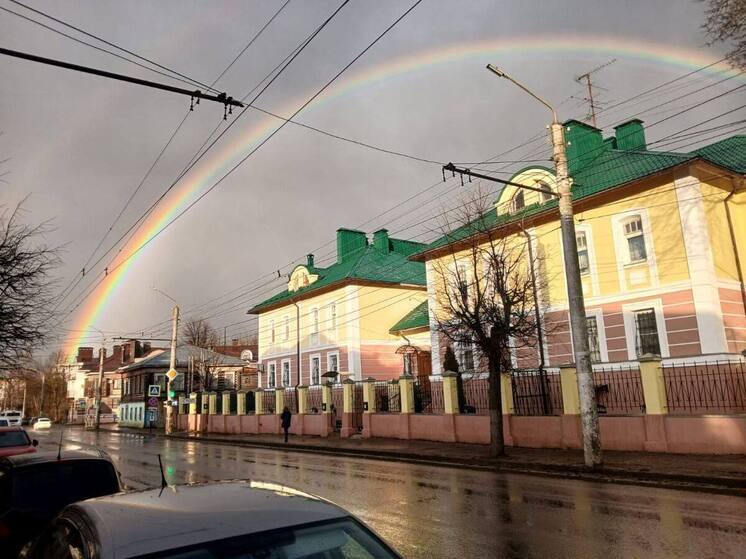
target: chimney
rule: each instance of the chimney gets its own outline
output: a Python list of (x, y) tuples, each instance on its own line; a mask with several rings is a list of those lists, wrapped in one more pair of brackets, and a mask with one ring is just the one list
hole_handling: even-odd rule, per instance
[(341, 263), (352, 258), (360, 255), (367, 245), (367, 235), (361, 231), (341, 228), (337, 230), (337, 262)]
[(643, 122), (639, 119), (632, 119), (615, 127), (615, 147), (619, 150), (646, 150), (646, 143)]
[(131, 342), (128, 342), (122, 346), (122, 361), (123, 363), (127, 363), (131, 361), (132, 357), (131, 344)]
[(381, 229), (374, 232), (373, 237), (373, 243), (376, 249), (384, 253), (388, 253), (390, 249), (389, 242), (389, 237), (387, 229)]
[(120, 364), (124, 363), (122, 358), (123, 354), (122, 346), (120, 345), (114, 345), (113, 348), (112, 356), (116, 358), (118, 363)]
[(145, 356), (151, 351), (151, 346), (150, 342), (143, 342), (142, 347), (142, 355)]
[(141, 342), (139, 340), (135, 340), (133, 341), (134, 349), (133, 353), (135, 358), (138, 358), (143, 356), (143, 350)]
[(309, 268), (313, 268), (314, 266), (314, 255), (312, 254), (308, 254), (307, 257), (307, 267)]
[(77, 361), (80, 362), (85, 361), (89, 361), (93, 360), (93, 347), (78, 347)]
[(238, 346), (239, 344), (239, 338), (232, 338), (232, 340), (231, 341), (233, 346)]
[(570, 175), (574, 173), (589, 163), (599, 155), (604, 148), (602, 133), (600, 129), (594, 127), (576, 120), (571, 120), (564, 123), (566, 150)]

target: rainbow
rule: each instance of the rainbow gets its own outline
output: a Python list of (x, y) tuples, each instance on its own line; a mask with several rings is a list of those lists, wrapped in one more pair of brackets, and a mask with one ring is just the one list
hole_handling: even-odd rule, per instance
[[(667, 65), (692, 70), (712, 64), (716, 59), (705, 52), (657, 43), (602, 36), (568, 36), (537, 40), (536, 36), (522, 36), (464, 44), (455, 44), (400, 57), (363, 69), (334, 84), (304, 112), (309, 112), (353, 92), (375, 84), (380, 84), (404, 76), (408, 76), (444, 65), (473, 60), (483, 65), (488, 62), (499, 63), (507, 57), (550, 55), (555, 58), (563, 54), (619, 57), (625, 61)], [(77, 345), (83, 345), (88, 333), (95, 332), (94, 326), (106, 310), (109, 303), (134, 267), (142, 251), (130, 259), (123, 259), (151, 240), (181, 211), (197, 196), (221, 177), (280, 124), (275, 118), (268, 117), (258, 126), (252, 126), (193, 169), (138, 229), (120, 253), (121, 257), (110, 266), (112, 271), (88, 297), (77, 313), (64, 346), (66, 355), (73, 355)], [(703, 70), (703, 74), (713, 76), (735, 76), (736, 72), (726, 63), (721, 62)], [(308, 98), (309, 93), (289, 103), (278, 114), (290, 115)], [(746, 81), (742, 75), (735, 78)]]

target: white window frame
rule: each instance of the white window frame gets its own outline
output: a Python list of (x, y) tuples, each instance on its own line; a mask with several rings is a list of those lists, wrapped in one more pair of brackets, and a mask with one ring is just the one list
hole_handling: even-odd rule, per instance
[(535, 183), (535, 187), (539, 188), (543, 191), (539, 195), (541, 203), (545, 203), (555, 198), (554, 193), (550, 185), (543, 181), (538, 181)]
[[(317, 385), (321, 384), (322, 366), (321, 353), (316, 353), (309, 356), (309, 385)], [(313, 359), (318, 359), (319, 366), (318, 371), (319, 375), (318, 382), (314, 382), (313, 375)]]
[(586, 317), (594, 317), (596, 320), (596, 325), (598, 333), (599, 347), (599, 351), (601, 359), (601, 363), (606, 363), (609, 361), (604, 319), (603, 314), (603, 310), (600, 308), (594, 308), (592, 309), (586, 309)]
[(332, 370), (329, 363), (330, 359), (331, 355), (336, 356), (337, 364), (337, 373), (341, 372), (340, 371), (340, 358), (339, 351), (333, 351), (331, 352), (327, 352), (326, 356), (327, 360), (327, 372)]
[(622, 310), (624, 322), (628, 356), (629, 360), (637, 360), (636, 349), (636, 330), (635, 311), (652, 308), (655, 312), (659, 344), (661, 352), (661, 358), (666, 358), (670, 356), (663, 307), (661, 299), (653, 299), (651, 300), (641, 301), (627, 304), (622, 306)]
[[(277, 385), (277, 380), (276, 376), (277, 372), (277, 365), (276, 361), (267, 362), (267, 388), (275, 388)], [(270, 379), (273, 381), (270, 384)]]
[[(455, 354), (457, 360), (459, 364), (459, 373), (477, 373), (479, 369), (479, 361), (477, 349), (474, 343), (469, 344), (467, 343), (460, 342), (455, 344), (456, 348)], [(465, 346), (471, 346), (473, 368), (470, 372), (462, 369), (463, 353)]]
[[(643, 224), (641, 214), (634, 214), (624, 219), (621, 223), (623, 236), (625, 240), (626, 256), (627, 256), (626, 260), (628, 264), (636, 264), (646, 262), (648, 258), (648, 253), (646, 237), (645, 233), (646, 229)], [(642, 237), (643, 245), (643, 250), (645, 254), (644, 258), (632, 259), (629, 242), (631, 238), (636, 238), (638, 237)], [(627, 226), (633, 223), (639, 223), (640, 230), (631, 233), (627, 231)]]
[[(292, 385), (292, 370), (291, 359), (282, 359), (281, 362), (280, 374), (281, 376), (281, 387), (288, 387)], [(285, 381), (285, 368), (286, 364), (288, 373), (287, 384)]]
[(273, 319), (271, 320), (270, 321), (270, 344), (274, 344), (276, 341), (275, 320)]
[(335, 301), (332, 301), (329, 306), (329, 330), (335, 333), (337, 326), (337, 305)]
[(284, 329), (284, 341), (289, 341), (290, 337), (290, 320), (288, 315), (284, 315), (283, 319)]
[[(616, 254), (617, 270), (619, 278), (620, 289), (625, 292), (628, 288), (625, 271), (626, 268), (630, 268), (647, 266), (649, 270), (651, 287), (658, 287), (657, 265), (651, 225), (647, 209), (642, 207), (614, 215), (611, 220), (612, 232)], [(646, 249), (646, 260), (631, 262), (629, 258), (629, 251), (627, 238), (624, 232), (624, 222), (634, 215), (640, 215)]]
[[(512, 195), (510, 206), (510, 213), (515, 213), (526, 208), (525, 191), (521, 188), (516, 188), (516, 192)], [(517, 206), (517, 201), (520, 195), (522, 202), (521, 208)]]

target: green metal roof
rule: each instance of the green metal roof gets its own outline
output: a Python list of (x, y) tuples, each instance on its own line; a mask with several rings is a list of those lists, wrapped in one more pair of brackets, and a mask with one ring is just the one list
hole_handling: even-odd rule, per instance
[[(604, 141), (603, 148), (596, 148), (598, 154), (571, 175), (573, 180), (572, 189), (574, 200), (578, 200), (634, 181), (697, 158), (702, 158), (740, 174), (746, 173), (746, 135), (737, 135), (687, 153), (640, 150), (619, 150), (613, 148), (614, 143)], [(491, 209), (478, 220), (458, 228), (432, 242), (415, 256), (422, 254), (505, 224), (556, 208), (559, 204), (555, 198), (544, 203), (531, 205), (518, 212), (498, 215), (495, 209)]]
[(394, 334), (404, 331), (422, 328), (429, 327), (428, 301), (423, 301), (397, 322), (389, 331), (389, 333)]
[(285, 290), (256, 305), (247, 312), (251, 314), (258, 314), (270, 307), (296, 299), (301, 299), (328, 286), (350, 280), (370, 281), (381, 283), (426, 286), (425, 267), (423, 263), (408, 260), (409, 255), (424, 249), (427, 245), (398, 239), (390, 239), (389, 250), (382, 250), (370, 243), (365, 246), (352, 252), (342, 261), (325, 268), (314, 267), (312, 272), (320, 277), (313, 283), (294, 292)]

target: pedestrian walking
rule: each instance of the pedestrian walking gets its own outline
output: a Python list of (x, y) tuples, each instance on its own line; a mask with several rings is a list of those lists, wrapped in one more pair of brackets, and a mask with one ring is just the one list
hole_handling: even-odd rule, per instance
[(283, 411), (281, 415), (281, 425), (284, 432), (284, 440), (287, 444), (288, 440), (289, 429), (291, 424), (291, 419), (292, 415), (288, 407), (286, 406)]

